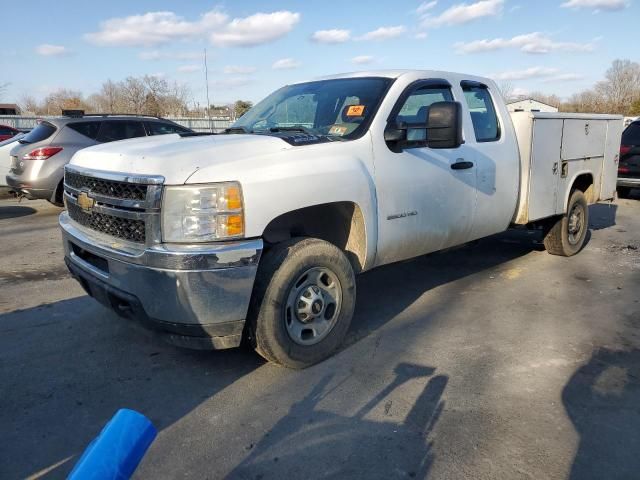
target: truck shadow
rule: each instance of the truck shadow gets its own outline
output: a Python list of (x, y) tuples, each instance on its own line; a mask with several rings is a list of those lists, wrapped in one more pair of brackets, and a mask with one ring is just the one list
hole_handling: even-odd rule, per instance
[[(430, 254), (400, 263), (381, 267), (359, 276), (357, 282), (357, 301), (355, 314), (345, 345), (350, 345), (373, 332), (401, 312), (423, 294), (435, 288), (473, 275), (480, 272), (490, 270), (529, 254), (544, 251), (539, 232), (523, 230), (510, 230), (503, 233), (475, 241), (457, 248)], [(428, 321), (428, 312), (425, 312), (425, 321)]]
[(37, 213), (37, 210), (33, 208), (24, 206), (0, 206), (0, 220), (16, 218), (27, 216)]
[[(329, 388), (333, 374), (323, 377), (305, 398), (293, 404), (289, 410), (256, 445), (252, 446), (251, 453), (229, 474), (229, 478), (258, 478), (262, 479), (299, 478), (358, 478), (377, 479), (400, 478), (427, 478), (433, 460), (432, 445), (428, 438), (444, 408), (442, 396), (449, 380), (446, 375), (433, 375), (435, 368), (401, 362), (394, 369), (395, 378), (382, 390), (351, 416), (338, 414), (319, 408), (319, 403), (337, 387)], [(394, 391), (409, 381), (424, 381), (424, 387), (406, 417), (400, 421), (391, 417), (392, 400), (382, 404)], [(383, 409), (388, 420), (377, 421), (365, 418), (376, 408)]]
[(640, 350), (616, 351), (603, 348), (594, 352), (588, 363), (580, 368), (573, 374), (562, 393), (563, 404), (579, 436), (579, 443), (569, 477), (573, 480), (611, 478), (637, 478), (640, 471), (640, 412)]
[(592, 230), (599, 230), (609, 228), (616, 225), (616, 217), (618, 206), (612, 203), (598, 203), (589, 206), (589, 225)]

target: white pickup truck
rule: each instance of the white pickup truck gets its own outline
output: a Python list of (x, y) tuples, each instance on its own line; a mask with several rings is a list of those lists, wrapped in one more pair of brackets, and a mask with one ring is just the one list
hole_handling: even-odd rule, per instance
[(465, 74), (409, 70), (350, 73), (286, 86), (262, 100), (223, 134), (202, 136), (173, 134), (111, 143), (79, 150), (67, 167), (64, 186), (67, 209), (60, 218), (68, 267), (90, 295), (127, 318), (141, 319), (175, 343), (187, 347), (218, 349), (238, 346), (244, 337), (267, 360), (300, 369), (327, 358), (339, 347), (349, 327), (356, 301), (355, 274), (383, 265), (459, 245), (521, 224), (541, 229), (548, 253), (569, 256), (581, 250), (588, 230), (588, 203), (614, 198), (623, 118), (616, 116), (519, 112), (510, 115), (493, 81)]

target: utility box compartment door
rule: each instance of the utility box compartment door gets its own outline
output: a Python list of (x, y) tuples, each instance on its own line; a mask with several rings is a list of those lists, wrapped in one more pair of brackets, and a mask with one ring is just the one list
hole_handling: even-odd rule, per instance
[(531, 155), (531, 161), (529, 181), (528, 210), (528, 217), (529, 221), (545, 218), (556, 214), (556, 210), (559, 169), (559, 153), (561, 148), (563, 132), (563, 119), (534, 119)]
[(562, 160), (568, 160), (599, 157), (603, 157), (605, 148), (604, 140), (607, 132), (607, 120), (577, 119), (566, 119), (564, 122), (564, 130), (563, 134), (561, 156)]
[(624, 128), (622, 121), (618, 120), (607, 121), (608, 125), (605, 150), (605, 154), (602, 163), (602, 174), (601, 189), (599, 197), (602, 200), (614, 199), (617, 185), (617, 181), (620, 145), (622, 132)]

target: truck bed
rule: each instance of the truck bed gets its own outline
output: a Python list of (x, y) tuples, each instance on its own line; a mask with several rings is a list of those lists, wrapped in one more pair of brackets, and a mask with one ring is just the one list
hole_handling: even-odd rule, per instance
[(529, 112), (512, 112), (511, 116), (515, 130), (520, 153), (520, 191), (517, 209), (512, 221), (516, 224), (525, 224), (538, 220), (564, 213), (572, 186), (576, 180), (592, 175), (593, 187), (586, 193), (588, 203), (611, 199), (615, 196), (620, 137), (623, 127), (623, 117), (615, 115)]

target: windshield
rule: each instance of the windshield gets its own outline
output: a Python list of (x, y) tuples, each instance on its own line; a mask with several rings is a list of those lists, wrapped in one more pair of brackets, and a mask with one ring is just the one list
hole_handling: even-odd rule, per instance
[(286, 86), (274, 92), (238, 119), (232, 127), (244, 130), (249, 133), (263, 133), (289, 131), (299, 131), (317, 135), (322, 135), (345, 139), (357, 138), (365, 132), (387, 89), (392, 80), (387, 78), (370, 78), (348, 78), (318, 81)]

